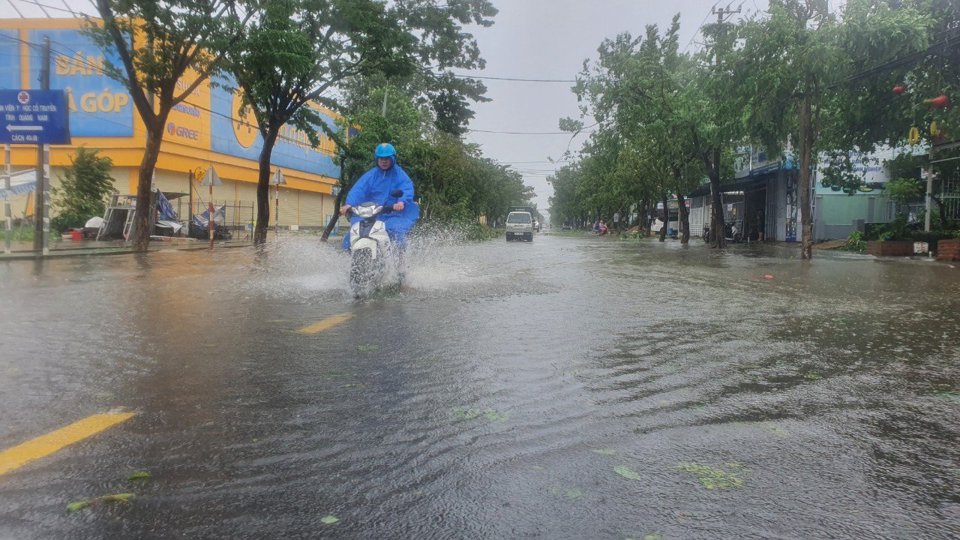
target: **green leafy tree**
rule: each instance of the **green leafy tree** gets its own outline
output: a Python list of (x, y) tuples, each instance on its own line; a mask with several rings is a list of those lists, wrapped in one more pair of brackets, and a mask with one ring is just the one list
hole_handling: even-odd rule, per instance
[[(689, 242), (689, 221), (682, 195), (697, 186), (702, 175), (701, 157), (694, 137), (699, 124), (688, 115), (684, 82), (696, 67), (690, 58), (678, 52), (679, 15), (662, 34), (656, 25), (647, 26), (645, 35), (635, 38), (627, 33), (603, 42), (599, 49), (599, 60), (591, 72), (586, 65), (575, 89), (580, 100), (589, 105), (582, 110), (591, 112), (601, 127), (586, 150), (598, 161), (589, 168), (609, 170), (594, 175), (598, 185), (595, 203), (600, 213), (606, 215), (621, 210), (632, 201), (660, 202), (664, 220), (668, 218), (669, 199), (676, 194), (680, 203), (681, 242)], [(665, 239), (665, 227), (661, 232), (661, 240)]]
[[(487, 0), (462, 0), (451, 2), (420, 0), (390, 4), (374, 0), (280, 0), (265, 2), (249, 0), (247, 8), (255, 14), (240, 45), (229, 50), (230, 68), (244, 93), (246, 104), (255, 114), (264, 143), (259, 159), (258, 216), (254, 238), (255, 244), (265, 242), (269, 215), (270, 158), (281, 128), (289, 122), (309, 134), (314, 145), (318, 144), (317, 128), (327, 132), (342, 148), (346, 144), (343, 138), (330, 131), (308, 104), (317, 102), (342, 111), (340, 104), (325, 94), (351, 78), (378, 72), (386, 77), (410, 75), (420, 63), (438, 62), (442, 69), (452, 67), (473, 68), (482, 63), (473, 36), (462, 30), (462, 24), (470, 22), (486, 25), (496, 12)], [(459, 103), (460, 95), (451, 90), (442, 99)]]
[[(138, 174), (137, 197), (132, 244), (139, 252), (147, 249), (152, 228), (150, 201), (150, 190), (168, 116), (173, 107), (182, 102), (217, 69), (223, 51), (229, 47), (235, 38), (238, 27), (242, 25), (235, 12), (236, 3), (231, 0), (93, 0), (101, 20), (87, 19), (86, 31), (104, 50), (116, 52), (120, 59), (120, 66), (107, 65), (107, 74), (126, 85), (136, 109), (146, 127), (146, 143)], [(186, 75), (192, 78), (179, 86)]]
[[(801, 219), (801, 257), (808, 260), (812, 255), (811, 177), (814, 161), (819, 151), (838, 151), (843, 154), (853, 151), (869, 151), (874, 145), (889, 140), (891, 109), (881, 99), (889, 99), (891, 86), (885, 81), (897, 76), (894, 60), (922, 47), (925, 43), (927, 18), (915, 10), (891, 7), (885, 0), (850, 0), (841, 19), (829, 11), (826, 0), (771, 0), (769, 15), (748, 22), (743, 29), (744, 42), (737, 71), (742, 84), (740, 90), (747, 101), (743, 118), (751, 135), (775, 155), (789, 138), (797, 148), (799, 170), (799, 199)], [(832, 182), (851, 183), (849, 160), (835, 159), (828, 175)], [(864, 72), (864, 67), (872, 64), (882, 67)]]
[(64, 177), (60, 177), (60, 186), (52, 190), (54, 205), (58, 214), (52, 221), (52, 228), (61, 233), (70, 228), (83, 227), (87, 220), (95, 216), (104, 215), (107, 194), (114, 190), (110, 172), (113, 165), (110, 157), (101, 157), (96, 150), (89, 150), (81, 145), (71, 159), (71, 164), (65, 171)]

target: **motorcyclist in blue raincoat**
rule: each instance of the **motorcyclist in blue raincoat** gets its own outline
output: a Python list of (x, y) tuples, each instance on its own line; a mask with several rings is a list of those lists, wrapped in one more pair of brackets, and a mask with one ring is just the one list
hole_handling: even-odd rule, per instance
[[(389, 194), (397, 189), (404, 193), (392, 206), (393, 211), (381, 214), (380, 218), (383, 222), (391, 239), (395, 245), (402, 249), (406, 248), (406, 237), (419, 217), (419, 207), (414, 200), (414, 185), (407, 173), (396, 163), (396, 150), (390, 143), (380, 143), (375, 150), (376, 166), (365, 173), (350, 190), (340, 210), (341, 215), (347, 216), (351, 207), (369, 201), (382, 205), (393, 199)], [(349, 250), (349, 234), (346, 234), (343, 241), (343, 249)], [(351, 224), (362, 219), (354, 215), (351, 219)]]

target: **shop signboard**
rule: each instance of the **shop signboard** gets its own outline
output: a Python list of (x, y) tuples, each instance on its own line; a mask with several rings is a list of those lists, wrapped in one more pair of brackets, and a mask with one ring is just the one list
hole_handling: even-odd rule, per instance
[(20, 73), (20, 61), (19, 36), (17, 30), (0, 30), (0, 88), (5, 89), (15, 89), (20, 87), (19, 75)]
[[(218, 78), (211, 87), (211, 149), (215, 152), (235, 157), (258, 161), (263, 144), (253, 112), (248, 109), (242, 117), (239, 113), (241, 106), (241, 95), (232, 89), (236, 86), (233, 80)], [(281, 135), (273, 150), (271, 162), (274, 166), (335, 178), (339, 178), (339, 168), (332, 156), (312, 147), (306, 134), (290, 125), (281, 130)], [(335, 129), (336, 125), (333, 119), (323, 113), (319, 113), (323, 121), (329, 126)]]
[[(131, 137), (133, 133), (134, 112), (132, 100), (125, 86), (107, 75), (104, 70), (108, 65), (121, 66), (117, 53), (106, 54), (88, 37), (76, 29), (30, 30), (29, 41), (36, 44), (42, 43), (45, 37), (49, 37), (51, 45), (50, 87), (65, 89), (70, 113), (71, 132), (74, 137)], [(38, 81), (42, 60), (40, 47), (31, 47), (28, 59), (31, 85)]]

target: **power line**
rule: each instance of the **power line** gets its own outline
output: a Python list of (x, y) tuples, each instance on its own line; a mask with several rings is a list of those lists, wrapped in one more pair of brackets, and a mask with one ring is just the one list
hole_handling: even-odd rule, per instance
[[(17, 0), (22, 3), (37, 5), (47, 18), (53, 18), (46, 11), (46, 9), (67, 13), (69, 13), (75, 17), (79, 15), (74, 11), (65, 3), (66, 9), (60, 7), (49, 5), (50, 4), (41, 3), (37, 0)], [(22, 14), (20, 18), (24, 18)]]
[(561, 131), (557, 132), (530, 132), (508, 131), (498, 131), (474, 129), (467, 129), (468, 132), (493, 134), (514, 135), (562, 135), (575, 136), (580, 133), (577, 133)]
[[(80, 51), (74, 50), (60, 42), (54, 42), (59, 48), (51, 50), (58, 54), (68, 56), (75, 62), (82, 66), (91, 68), (102, 73), (102, 67), (94, 64), (86, 60), (86, 58), (80, 58), (75, 55)], [(469, 129), (466, 131), (480, 133), (510, 135), (530, 135), (534, 136), (547, 135), (569, 135), (573, 138), (581, 132), (567, 132), (563, 131), (553, 132), (538, 132), (504, 131)], [(239, 125), (259, 129), (258, 126), (249, 123), (242, 119), (221, 113), (204, 106), (185, 99), (180, 103), (191, 106), (208, 113), (237, 122)], [(0, 38), (12, 40), (32, 46), (37, 46), (39, 45), (13, 36), (0, 35)], [(280, 140), (285, 140), (292, 143), (299, 143), (299, 141), (286, 137), (280, 136)], [(585, 128), (586, 129), (596, 126), (596, 123)]]
[(519, 82), (542, 83), (576, 83), (578, 80), (562, 79), (543, 79), (521, 78), (504, 77), (482, 76), (460, 74), (452, 73), (454, 77), (465, 79), (495, 80), (502, 81)]
[[(66, 50), (51, 47), (51, 51), (62, 56), (69, 56), (74, 63), (80, 66), (91, 68), (97, 72), (103, 74), (102, 67), (90, 62), (83, 58), (76, 56), (79, 51), (73, 50), (62, 43), (51, 41)], [(236, 123), (241, 126), (255, 129), (259, 131), (259, 127), (243, 119), (234, 117), (230, 115), (218, 112), (204, 106), (185, 99), (178, 104), (190, 106)], [(6, 39), (22, 43), (32, 47), (40, 44), (31, 42), (15, 37), (0, 34), (0, 39)], [(302, 142), (292, 138), (281, 135), (278, 135), (278, 139), (282, 140), (298, 145)], [(100, 119), (126, 128), (127, 126), (118, 122), (107, 119)], [(211, 138), (213, 134), (211, 130)]]
[(707, 13), (704, 18), (698, 26), (697, 30), (692, 36), (684, 48), (685, 53), (702, 29), (708, 18), (712, 15), (714, 10), (719, 2), (719, 0), (711, 7), (711, 12)]

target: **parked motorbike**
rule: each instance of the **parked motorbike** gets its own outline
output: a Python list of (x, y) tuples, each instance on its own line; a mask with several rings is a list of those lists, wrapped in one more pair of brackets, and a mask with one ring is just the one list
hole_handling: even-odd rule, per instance
[(349, 246), (351, 255), (350, 284), (351, 290), (356, 298), (365, 297), (382, 287), (384, 280), (392, 269), (397, 277), (401, 277), (399, 255), (388, 234), (385, 224), (379, 217), (392, 211), (392, 206), (397, 198), (401, 197), (403, 192), (398, 190), (391, 193), (392, 200), (381, 206), (373, 202), (365, 202), (349, 210), (361, 219), (351, 225)]

